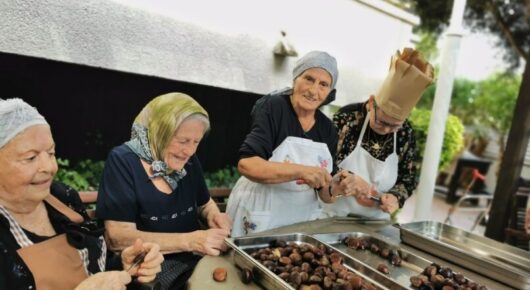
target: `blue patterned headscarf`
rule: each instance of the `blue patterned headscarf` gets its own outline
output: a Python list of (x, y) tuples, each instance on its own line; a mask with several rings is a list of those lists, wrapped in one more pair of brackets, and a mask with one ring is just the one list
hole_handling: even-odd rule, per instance
[(173, 190), (177, 189), (178, 183), (186, 174), (185, 168), (178, 171), (173, 170), (168, 167), (164, 160), (165, 151), (177, 129), (186, 118), (195, 114), (200, 114), (208, 118), (208, 114), (204, 108), (190, 96), (180, 93), (169, 93), (157, 97), (147, 104), (136, 118), (132, 126), (131, 139), (125, 144), (143, 160), (152, 166), (153, 175), (149, 178), (163, 177)]

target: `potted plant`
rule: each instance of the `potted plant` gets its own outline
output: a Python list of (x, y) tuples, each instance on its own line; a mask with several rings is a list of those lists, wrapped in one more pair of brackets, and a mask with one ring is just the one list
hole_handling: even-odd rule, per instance
[(204, 172), (205, 180), (208, 187), (209, 192), (212, 198), (218, 205), (223, 212), (226, 207), (226, 203), (229, 196), (232, 188), (238, 180), (240, 176), (239, 172), (236, 167), (232, 166), (228, 166), (213, 172)]
[(94, 161), (89, 159), (80, 161), (74, 165), (67, 159), (58, 158), (57, 161), (59, 169), (55, 177), (55, 180), (65, 184), (76, 190), (79, 194), (83, 203), (87, 205), (87, 210), (89, 215), (93, 214), (97, 197), (97, 193), (104, 166), (104, 161)]

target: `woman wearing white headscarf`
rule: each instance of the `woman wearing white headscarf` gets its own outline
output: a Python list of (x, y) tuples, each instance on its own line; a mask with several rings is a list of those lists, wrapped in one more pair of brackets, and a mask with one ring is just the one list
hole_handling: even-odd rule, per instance
[[(90, 222), (75, 190), (52, 186), (52, 181), (57, 170), (55, 155), (55, 146), (48, 123), (35, 109), (20, 99), (0, 100), (0, 289), (76, 290), (89, 289), (115, 290), (124, 288), (131, 280), (131, 275), (138, 276), (139, 281), (147, 282), (153, 280), (160, 269), (160, 264), (163, 259), (156, 244), (133, 241), (134, 245), (125, 248), (121, 254), (121, 268), (129, 271), (104, 271), (112, 268), (107, 253), (102, 229)], [(134, 258), (142, 252), (147, 252), (143, 263), (131, 269)]]
[(298, 60), (293, 70), (293, 86), (270, 94), (258, 100), (252, 112), (253, 122), (251, 130), (240, 148), (240, 157), (238, 168), (242, 175), (231, 192), (227, 206), (227, 212), (234, 222), (231, 236), (240, 236), (286, 225), (316, 219), (320, 213), (319, 199), (325, 202), (334, 202), (339, 194), (348, 194), (353, 178), (348, 172), (338, 172), (332, 183), (333, 161), (337, 143), (337, 131), (331, 121), (318, 109), (334, 99), (338, 73), (336, 59), (326, 52), (312, 51)]

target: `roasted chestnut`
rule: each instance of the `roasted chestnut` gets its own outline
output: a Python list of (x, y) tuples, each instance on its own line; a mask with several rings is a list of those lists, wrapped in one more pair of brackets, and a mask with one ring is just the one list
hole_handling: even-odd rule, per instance
[(418, 276), (411, 276), (410, 279), (410, 281), (413, 287), (417, 287), (418, 288), (424, 284), (422, 279)]
[(390, 253), (390, 249), (388, 248), (383, 248), (380, 252), (380, 256), (386, 259), (387, 258), (389, 257)]
[(241, 280), (244, 284), (248, 284), (252, 282), (253, 280), (253, 272), (251, 270), (244, 268), (241, 272)]
[(440, 267), (438, 271), (438, 273), (444, 277), (445, 278), (449, 278), (450, 280), (453, 276), (453, 273), (451, 269), (444, 267)]
[(373, 243), (370, 246), (370, 251), (375, 254), (379, 254), (380, 250), (379, 246), (377, 244)]
[(222, 268), (215, 268), (213, 272), (213, 279), (218, 282), (222, 282), (226, 280), (227, 274), (227, 273), (226, 269)]
[(378, 263), (377, 270), (385, 274), (388, 274), (389, 272), (388, 266), (382, 263), (380, 263), (379, 265)]
[(399, 254), (396, 254), (392, 255), (390, 260), (392, 265), (399, 266), (401, 265), (402, 259)]
[(312, 252), (308, 251), (303, 254), (303, 260), (308, 262), (312, 261), (315, 257), (315, 256)]

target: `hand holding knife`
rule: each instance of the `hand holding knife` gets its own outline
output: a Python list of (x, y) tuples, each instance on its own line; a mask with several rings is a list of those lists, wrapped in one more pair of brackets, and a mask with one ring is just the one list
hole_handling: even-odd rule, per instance
[(134, 268), (139, 266), (144, 260), (147, 253), (146, 251), (143, 251), (133, 259), (132, 263), (126, 271), (130, 273), (130, 271)]
[[(379, 205), (382, 203), (381, 199), (381, 195), (377, 190), (374, 185), (371, 185), (370, 188), (369, 193), (365, 195), (365, 197), (375, 202)], [(375, 193), (375, 195), (372, 195), (372, 193)]]

